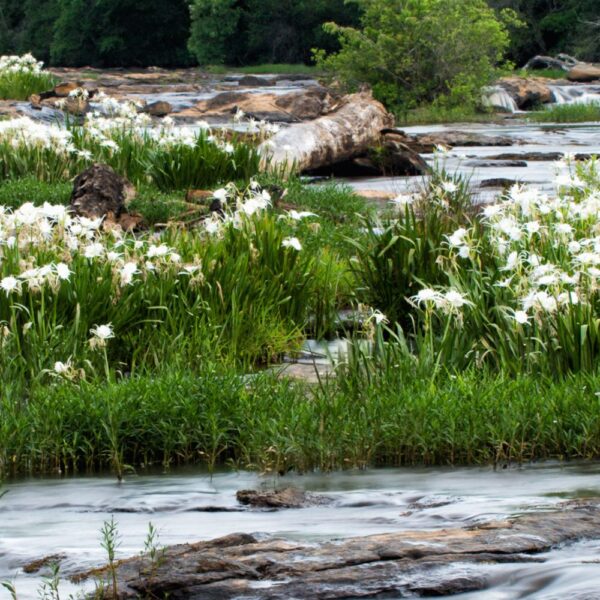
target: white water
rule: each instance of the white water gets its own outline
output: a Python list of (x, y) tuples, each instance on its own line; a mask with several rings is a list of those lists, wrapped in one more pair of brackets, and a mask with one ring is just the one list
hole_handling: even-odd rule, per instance
[[(68, 555), (61, 568), (65, 574), (102, 564), (104, 559), (98, 536), (103, 522), (115, 515), (122, 541), (117, 555), (122, 558), (141, 552), (149, 520), (159, 529), (163, 545), (205, 540), (236, 532), (259, 533), (285, 538), (316, 541), (388, 532), (467, 526), (532, 510), (551, 509), (567, 498), (600, 497), (600, 464), (573, 464), (566, 466), (552, 464), (495, 470), (491, 468), (466, 468), (390, 469), (285, 477), (277, 480), (243, 472), (217, 474), (211, 479), (207, 474), (187, 469), (167, 475), (130, 476), (121, 486), (109, 477), (29, 480), (6, 485), (7, 493), (0, 501), (0, 580), (13, 579), (21, 600), (36, 599), (41, 576), (26, 576), (20, 568), (28, 562), (57, 552)], [(499, 600), (564, 598), (577, 589), (589, 592), (600, 590), (600, 566), (589, 561), (600, 560), (600, 542), (582, 542), (544, 554), (545, 563), (468, 566), (489, 578), (490, 591), (463, 597)], [(238, 489), (290, 485), (333, 497), (333, 505), (281, 511), (202, 512), (202, 508), (240, 509), (234, 497)], [(76, 586), (63, 585), (63, 597), (77, 590)], [(8, 599), (8, 594), (0, 590), (0, 599)]]
[(558, 105), (571, 104), (585, 104), (600, 103), (600, 85), (580, 85), (553, 85), (549, 86), (554, 96), (554, 104)]
[(510, 94), (502, 86), (498, 85), (487, 88), (484, 90), (484, 94), (482, 99), (484, 106), (496, 110), (512, 114), (520, 112), (516, 102)]

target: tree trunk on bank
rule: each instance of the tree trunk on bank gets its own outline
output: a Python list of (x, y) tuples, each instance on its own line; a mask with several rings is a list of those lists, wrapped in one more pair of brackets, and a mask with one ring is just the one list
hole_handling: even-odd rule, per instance
[(373, 99), (370, 93), (362, 92), (345, 97), (334, 111), (327, 115), (306, 123), (295, 124), (281, 131), (260, 146), (264, 164), (273, 170), (282, 169), (288, 173), (294, 171), (302, 172), (345, 161), (361, 154), (379, 143), (381, 136), (381, 131), (393, 125), (393, 118), (381, 103)]

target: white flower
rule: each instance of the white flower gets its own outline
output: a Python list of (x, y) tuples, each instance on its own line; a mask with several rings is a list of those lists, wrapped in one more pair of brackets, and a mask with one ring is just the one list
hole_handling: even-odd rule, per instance
[(295, 237), (290, 237), (292, 238), (287, 238), (283, 240), (282, 245), (282, 247), (287, 248), (292, 248), (296, 250), (297, 251), (301, 251), (302, 249), (302, 245), (300, 241)]
[(369, 320), (374, 320), (377, 325), (384, 324), (388, 323), (389, 321), (385, 315), (381, 312), (378, 310), (373, 310), (372, 314), (370, 315)]
[(164, 257), (170, 253), (170, 249), (167, 245), (163, 244), (159, 246), (154, 245), (150, 246), (147, 252), (147, 258)]
[(291, 210), (287, 213), (291, 219), (295, 221), (299, 221), (305, 218), (314, 217), (318, 216), (314, 213), (306, 211), (301, 211), (299, 212), (295, 210)]
[(440, 293), (430, 288), (421, 289), (413, 299), (418, 303), (437, 302), (441, 297)]
[(105, 249), (103, 245), (98, 242), (90, 244), (85, 248), (84, 252), (84, 256), (89, 259), (99, 258), (103, 256)]
[(443, 181), (441, 185), (444, 192), (451, 194), (455, 193), (456, 192), (458, 188), (456, 184), (452, 181)]
[(21, 282), (13, 276), (8, 276), (3, 278), (0, 282), (0, 288), (5, 291), (7, 296), (14, 292), (20, 293)]
[(228, 190), (224, 188), (222, 188), (213, 192), (213, 197), (218, 200), (224, 203), (227, 199), (229, 194)]
[(529, 322), (529, 317), (526, 311), (518, 310), (514, 312), (514, 318), (517, 323), (522, 324), (520, 325), (525, 324)]
[(134, 262), (128, 262), (121, 268), (119, 273), (121, 281), (121, 285), (124, 286), (129, 285), (133, 282), (133, 278), (135, 274), (139, 273), (138, 265)]
[(109, 339), (114, 338), (114, 333), (113, 329), (112, 324), (103, 324), (105, 325), (100, 325), (93, 328), (89, 331), (92, 335), (100, 340), (105, 341)]
[(444, 294), (444, 301), (453, 309), (457, 309), (467, 305), (471, 304), (464, 295), (455, 290), (450, 290)]
[(68, 265), (64, 263), (58, 263), (55, 267), (56, 273), (59, 279), (61, 280), (68, 281), (70, 277), (71, 273), (71, 272)]
[(67, 363), (65, 363), (58, 361), (54, 363), (54, 372), (59, 375), (63, 375), (67, 373), (68, 373), (71, 368), (71, 364), (68, 360)]
[(465, 238), (469, 232), (464, 228), (460, 228), (454, 232), (451, 236), (447, 236), (450, 246), (455, 247), (459, 247), (465, 244)]

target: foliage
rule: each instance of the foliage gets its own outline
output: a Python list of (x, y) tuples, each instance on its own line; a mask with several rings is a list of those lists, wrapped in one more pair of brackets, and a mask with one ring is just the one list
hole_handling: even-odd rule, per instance
[(337, 48), (335, 40), (323, 32), (321, 24), (330, 19), (335, 19), (343, 24), (355, 24), (359, 13), (354, 3), (346, 3), (342, 0), (194, 0), (191, 5), (192, 24), (189, 48), (201, 65), (213, 64), (243, 65), (263, 62), (276, 63), (306, 63), (310, 61), (311, 49), (318, 46), (331, 51)]
[(595, 61), (600, 60), (600, 23), (598, 19), (598, 4), (596, 0), (563, 0), (559, 2), (555, 0), (490, 0), (490, 5), (497, 8), (513, 8), (527, 25), (525, 29), (513, 31), (511, 50), (512, 58), (520, 64), (525, 64), (534, 54), (555, 54), (561, 52), (567, 52), (575, 55), (582, 60)]
[(391, 106), (413, 108), (423, 102), (436, 102), (450, 106), (462, 106), (479, 102), (481, 88), (492, 81), (510, 40), (505, 22), (512, 19), (512, 14), (502, 13), (502, 20), (489, 8), (484, 0), (360, 0), (359, 4), (364, 8), (361, 30), (330, 23), (325, 27), (327, 31), (338, 36), (342, 47), (340, 52), (327, 56), (322, 52), (317, 53), (319, 65), (329, 70), (351, 87), (364, 83), (371, 84), (377, 97)]

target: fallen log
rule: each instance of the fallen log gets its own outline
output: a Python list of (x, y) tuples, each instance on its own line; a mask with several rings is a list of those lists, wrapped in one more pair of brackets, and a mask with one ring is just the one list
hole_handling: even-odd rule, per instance
[(368, 149), (379, 144), (382, 130), (393, 126), (393, 118), (381, 103), (373, 99), (370, 93), (363, 92), (344, 97), (339, 106), (330, 113), (312, 121), (293, 125), (281, 131), (259, 147), (265, 165), (272, 169), (283, 169), (288, 172), (295, 170), (300, 172), (311, 170), (345, 161), (365, 153)]
[[(597, 501), (585, 503), (566, 503), (553, 512), (528, 513), (508, 520), (492, 522), (469, 528), (446, 529), (434, 531), (405, 531), (340, 540), (317, 544), (260, 538), (245, 534), (236, 534), (207, 542), (175, 546), (164, 550), (157, 562), (147, 555), (120, 562), (116, 567), (118, 598), (161, 598), (197, 600), (225, 600), (239, 598), (258, 600), (373, 598), (385, 595), (440, 595), (485, 589), (489, 584), (486, 575), (486, 564), (544, 562), (547, 558), (539, 555), (561, 544), (600, 537), (600, 508)], [(93, 577), (108, 581), (109, 569), (99, 569), (78, 578)], [(113, 599), (112, 590), (107, 586), (104, 597)], [(466, 570), (465, 565), (480, 566)], [(448, 568), (459, 565), (460, 569)]]

